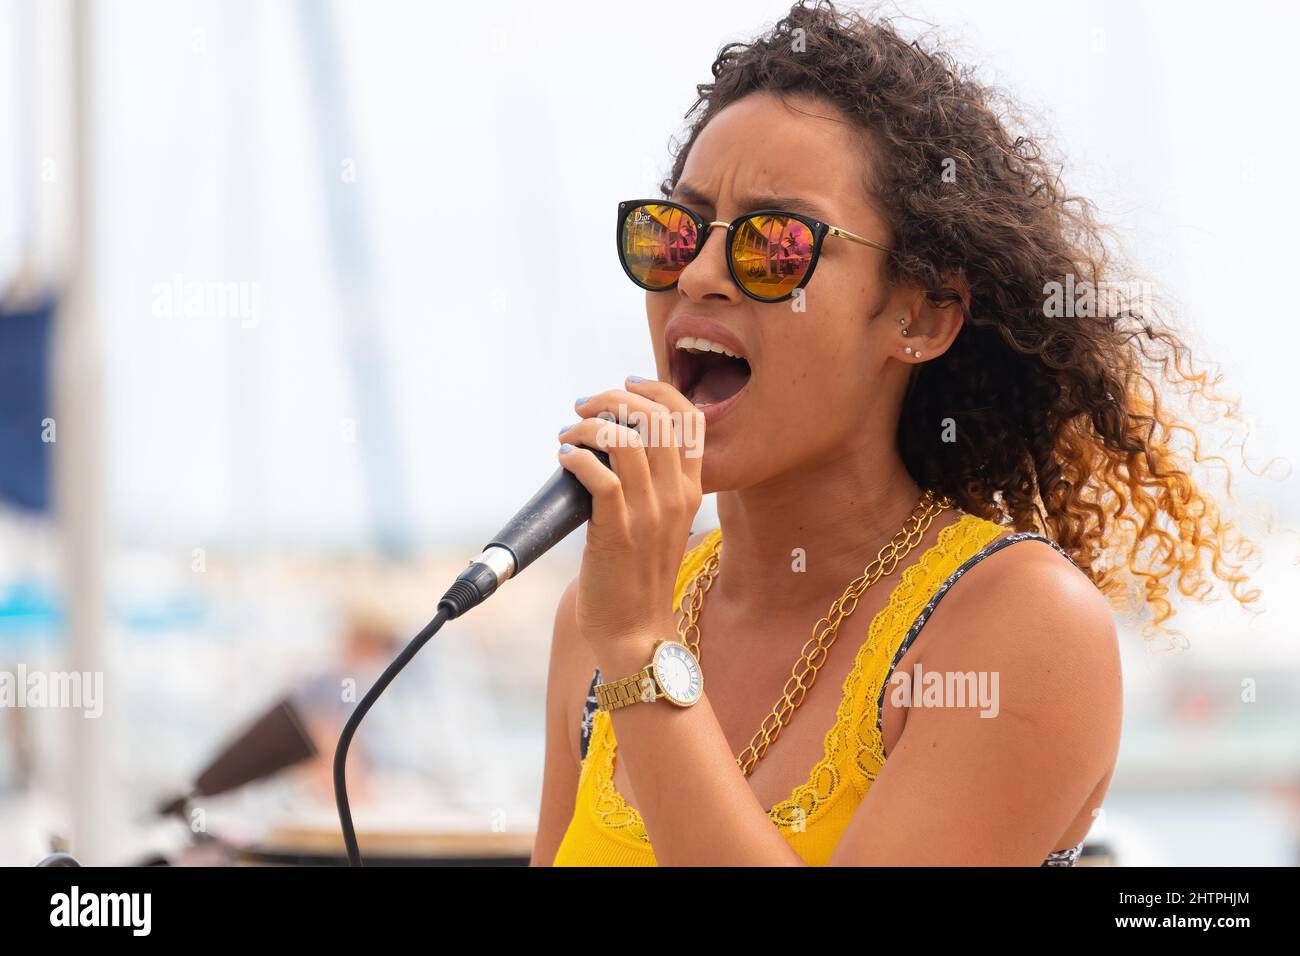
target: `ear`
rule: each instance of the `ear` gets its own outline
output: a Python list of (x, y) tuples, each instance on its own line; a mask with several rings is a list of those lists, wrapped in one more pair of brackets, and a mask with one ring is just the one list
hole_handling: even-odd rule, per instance
[(969, 309), (970, 297), (969, 285), (961, 274), (946, 274), (939, 289), (927, 291), (917, 289), (906, 312), (899, 317), (899, 341), (896, 349), (899, 359), (909, 364), (918, 364), (940, 356), (949, 348), (964, 324), (964, 310)]

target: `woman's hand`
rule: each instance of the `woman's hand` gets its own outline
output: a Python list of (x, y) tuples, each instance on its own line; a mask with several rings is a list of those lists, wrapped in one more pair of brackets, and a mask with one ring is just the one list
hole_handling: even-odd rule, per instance
[[(614, 389), (578, 401), (574, 406), (583, 419), (561, 432), (560, 464), (576, 476), (592, 494), (593, 506), (578, 583), (576, 612), (577, 626), (600, 660), (625, 648), (638, 649), (653, 638), (674, 636), (673, 597), (678, 571), (701, 496), (700, 482), (705, 416), (670, 384), (632, 377), (627, 380), (627, 389)], [(607, 468), (581, 444), (608, 453), (612, 469)]]

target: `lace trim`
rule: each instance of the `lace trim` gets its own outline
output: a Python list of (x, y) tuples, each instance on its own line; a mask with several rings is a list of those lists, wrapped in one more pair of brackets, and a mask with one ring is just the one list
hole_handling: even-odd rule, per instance
[[(866, 793), (884, 761), (880, 737), (875, 731), (874, 694), (857, 694), (868, 660), (874, 655), (882, 634), (894, 633), (901, 641), (907, 625), (931, 594), (920, 585), (936, 578), (936, 566), (948, 558), (951, 552), (972, 540), (994, 537), (1005, 529), (975, 515), (965, 514), (941, 530), (935, 543), (903, 571), (888, 600), (872, 620), (866, 641), (859, 647), (853, 667), (845, 679), (835, 722), (824, 738), (822, 759), (814, 766), (806, 782), (795, 787), (790, 797), (772, 807), (767, 814), (778, 827), (806, 829), (815, 814), (843, 791), (838, 757), (846, 748), (851, 727), (858, 743), (854, 765), (866, 782), (858, 787), (860, 795)], [(649, 838), (638, 810), (628, 805), (612, 783), (616, 747), (609, 743), (609, 713), (601, 711), (595, 715), (588, 753), (597, 771), (594, 810), (604, 825), (647, 847)], [(684, 560), (676, 599), (679, 603), (687, 568), (695, 568), (704, 550), (721, 531), (715, 528)], [(878, 667), (867, 686), (869, 691), (878, 691), (886, 675)], [(860, 702), (864, 705), (862, 720), (852, 720)]]
[(627, 804), (613, 784), (614, 747), (610, 746), (607, 739), (609, 713), (599, 710), (594, 717), (591, 747), (595, 749), (594, 757), (598, 763), (593, 810), (599, 816), (602, 825), (619, 832), (634, 842), (649, 848), (650, 842), (640, 812)]
[[(905, 569), (888, 600), (872, 620), (866, 640), (859, 647), (852, 670), (846, 678), (835, 724), (827, 733), (824, 745), (825, 756), (814, 768), (808, 782), (796, 788), (789, 799), (773, 808), (769, 815), (780, 826), (792, 826), (802, 821), (804, 825), (839, 792), (839, 756), (852, 745), (855, 751), (852, 765), (862, 779), (854, 781), (861, 796), (867, 792), (884, 763), (882, 739), (876, 728), (874, 709), (877, 695), (886, 677), (884, 668), (867, 666), (879, 650), (888, 660), (892, 648), (880, 646), (893, 635), (895, 641), (901, 640), (909, 624), (932, 593), (935, 581), (944, 579), (943, 565), (954, 552), (964, 553), (970, 541), (982, 546), (984, 539), (1002, 533), (1001, 527), (971, 514), (966, 514), (940, 531), (937, 542), (924, 552), (920, 559)], [(858, 693), (858, 684), (866, 678), (866, 694)], [(861, 705), (861, 717), (854, 722), (854, 711)]]

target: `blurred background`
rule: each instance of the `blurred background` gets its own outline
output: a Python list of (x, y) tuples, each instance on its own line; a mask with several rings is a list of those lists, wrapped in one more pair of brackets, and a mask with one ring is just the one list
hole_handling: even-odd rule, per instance
[[(611, 240), (616, 201), (652, 193), (671, 163), (670, 145), (720, 45), (752, 36), (788, 9), (782, 0), (665, 1), (647, 8), (596, 3), (438, 4), (339, 0), (0, 0), (0, 864), (28, 865), (63, 847), (88, 864), (310, 857), (338, 840), (326, 762), (347, 711), (478, 548), (554, 468), (554, 431), (572, 418), (572, 398), (654, 370), (641, 294), (620, 273)], [(908, 2), (882, 7), (916, 34), (938, 24), (952, 51), (1019, 99), (1032, 131), (1050, 133), (1071, 189), (1095, 200), (1145, 274), (1169, 297), (1200, 358), (1224, 372), (1223, 391), (1241, 398), (1242, 423), (1208, 423), (1203, 445), (1229, 462), (1242, 528), (1260, 543), (1261, 613), (1247, 616), (1230, 603), (1180, 607), (1181, 642), (1149, 641), (1125, 624), (1125, 727), (1119, 768), (1093, 835), (1094, 858), (1123, 864), (1294, 865), (1300, 861), (1300, 547), (1292, 530), (1300, 524), (1295, 401), (1300, 333), (1291, 312), (1300, 135), (1289, 122), (1296, 12), (1258, 1), (1194, 14), (1171, 2)], [(580, 557), (580, 533), (426, 648), (370, 714), (353, 749), (354, 806), (365, 849), (518, 860), (530, 848), (542, 778), (545, 669), (555, 601)], [(222, 747), (253, 726), (253, 744), (213, 767)], [(566, 246), (564, 271), (535, 244), (541, 234)], [(708, 499), (695, 527), (715, 521)]]

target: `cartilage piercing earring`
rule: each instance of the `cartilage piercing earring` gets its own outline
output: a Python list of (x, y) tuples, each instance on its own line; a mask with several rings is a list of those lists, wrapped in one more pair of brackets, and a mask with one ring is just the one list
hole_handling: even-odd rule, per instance
[(905, 337), (909, 335), (909, 331), (905, 325), (906, 321), (906, 317), (900, 317), (899, 321), (901, 325), (905, 326), (901, 330), (901, 334)]

